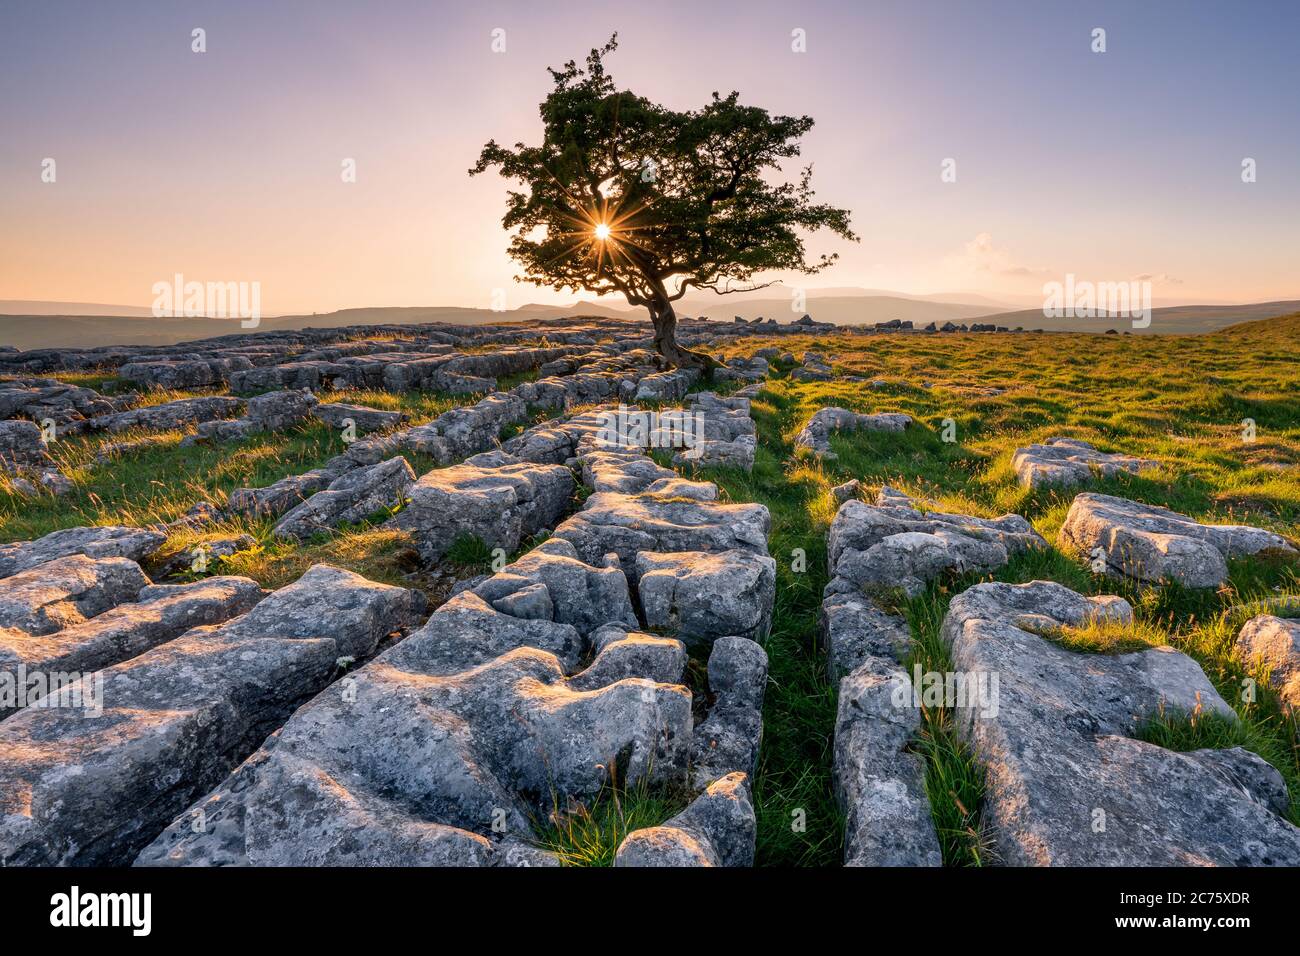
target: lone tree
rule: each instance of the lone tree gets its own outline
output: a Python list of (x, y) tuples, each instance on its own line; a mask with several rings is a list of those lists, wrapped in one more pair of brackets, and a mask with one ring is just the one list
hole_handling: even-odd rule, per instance
[(522, 191), (510, 190), (503, 225), (512, 235), (509, 252), (524, 268), (522, 279), (537, 285), (602, 294), (616, 291), (651, 313), (656, 348), (672, 365), (711, 368), (714, 360), (677, 344), (675, 303), (693, 287), (721, 294), (757, 289), (753, 277), (771, 269), (816, 274), (836, 260), (837, 253), (809, 262), (799, 230), (827, 228), (845, 239), (858, 240), (850, 228), (848, 211), (812, 201), (811, 166), (803, 168), (796, 183), (782, 181), (780, 161), (800, 154), (798, 139), (814, 125), (810, 117), (771, 116), (765, 109), (739, 104), (736, 91), (724, 97), (715, 92), (707, 105), (693, 111), (674, 111), (628, 91), (618, 91), (602, 60), (617, 48), (617, 33), (602, 48), (591, 50), (584, 69), (570, 60), (561, 71), (550, 69), (555, 88), (539, 106), (545, 134), (540, 147), (517, 143), (513, 149), (488, 142), (470, 176), (497, 166), (502, 177), (522, 183)]

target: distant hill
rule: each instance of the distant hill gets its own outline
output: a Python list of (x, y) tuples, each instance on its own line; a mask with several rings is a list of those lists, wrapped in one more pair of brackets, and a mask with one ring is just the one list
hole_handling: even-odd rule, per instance
[(979, 321), (1003, 326), (1060, 331), (1104, 332), (1112, 327), (1121, 332), (1130, 331), (1136, 334), (1194, 334), (1212, 332), (1238, 323), (1272, 318), (1300, 311), (1300, 299), (1240, 305), (1194, 305), (1153, 308), (1150, 327), (1135, 330), (1129, 317), (1102, 317), (1093, 319), (1045, 318), (1041, 309), (996, 313), (982, 317)]
[[(23, 350), (52, 347), (86, 347), (106, 345), (161, 345), (246, 331), (237, 319), (205, 318), (157, 318), (144, 309), (145, 315), (0, 314), (0, 345), (9, 345)], [(455, 307), (407, 307), (346, 309), (327, 313), (279, 316), (262, 319), (257, 330), (278, 330), (310, 327), (329, 328), (350, 325), (443, 323), (478, 325), (556, 318), (582, 313), (607, 317), (625, 316), (627, 312), (583, 302), (580, 306), (554, 306), (532, 305), (505, 312)]]
[(790, 297), (743, 300), (736, 300), (729, 296), (708, 298), (685, 297), (678, 311), (691, 316), (703, 315), (716, 320), (730, 320), (737, 315), (750, 320), (760, 317), (773, 318), (780, 322), (794, 321), (806, 312), (818, 321), (849, 325), (873, 324), (897, 318), (923, 324), (933, 321), (941, 324), (946, 321), (960, 322), (988, 314), (992, 310), (986, 305), (966, 303), (948, 303), (893, 296), (810, 296), (801, 311), (792, 311)]
[[(915, 325), (974, 322), (1057, 331), (1160, 333), (1205, 333), (1239, 323), (1300, 312), (1300, 299), (1242, 305), (1198, 305), (1155, 308), (1150, 328), (1133, 330), (1129, 318), (1046, 319), (1041, 310), (991, 311), (987, 303), (941, 301), (951, 294), (923, 297), (863, 294), (871, 290), (843, 290), (810, 290), (804, 310), (816, 320), (845, 325), (868, 325), (893, 319), (910, 321)], [(237, 319), (199, 318), (156, 318), (145, 308), (85, 305), (85, 309), (126, 309), (114, 314), (70, 311), (82, 304), (16, 302), (34, 311), (0, 315), (0, 344), (22, 349), (135, 344), (163, 345), (244, 331)], [(644, 316), (644, 309), (603, 303), (582, 302), (564, 306), (530, 304), (505, 312), (457, 307), (386, 307), (347, 309), (326, 313), (265, 317), (257, 328), (267, 330), (378, 324), (415, 324), (431, 322), (477, 325), (560, 318), (582, 314), (606, 317)], [(750, 320), (760, 316), (787, 323), (803, 315), (792, 311), (789, 295), (770, 296), (764, 297), (686, 296), (679, 304), (679, 314), (729, 321), (736, 314)], [(37, 307), (61, 307), (64, 312), (42, 312)], [(15, 301), (0, 300), (0, 310)]]

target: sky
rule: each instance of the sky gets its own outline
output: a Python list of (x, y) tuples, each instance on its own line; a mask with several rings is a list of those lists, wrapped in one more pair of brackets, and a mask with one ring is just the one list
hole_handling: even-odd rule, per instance
[[(501, 220), (507, 183), (496, 175), (467, 177), (483, 142), (540, 141), (537, 105), (551, 87), (546, 68), (583, 56), (618, 30), (619, 48), (606, 63), (618, 85), (680, 110), (705, 104), (712, 92), (738, 90), (744, 102), (816, 119), (802, 146), (820, 200), (850, 209), (861, 243), (812, 236), (809, 251), (841, 253), (832, 270), (794, 284), (1032, 298), (1048, 280), (1150, 281), (1157, 302), (1243, 302), (1300, 297), (1300, 2), (1133, 2), (870, 2), (464, 2), (85, 2), (0, 0), (0, 298), (150, 305), (158, 281), (258, 282), (267, 314), (369, 306), (561, 303), (577, 297), (515, 283)], [(195, 28), (205, 31), (206, 53), (192, 52)], [(356, 182), (342, 181), (346, 159), (355, 160)], [(1245, 159), (1254, 159), (1255, 182), (1242, 182)], [(1093, 52), (1096, 28), (1105, 29), (1105, 52)], [(792, 50), (795, 30), (806, 36), (806, 52)], [(55, 182), (42, 181), (47, 159), (54, 159)], [(492, 51), (497, 29), (504, 30), (505, 52)], [(956, 181), (942, 181), (950, 158)]]

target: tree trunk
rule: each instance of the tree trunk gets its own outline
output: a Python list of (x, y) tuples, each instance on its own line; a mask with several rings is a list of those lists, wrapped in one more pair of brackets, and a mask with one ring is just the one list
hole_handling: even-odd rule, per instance
[(671, 302), (664, 300), (653, 304), (649, 307), (654, 328), (654, 344), (657, 351), (672, 365), (679, 368), (693, 367), (702, 369), (707, 375), (717, 363), (711, 356), (682, 347), (678, 342), (675, 334), (677, 318)]

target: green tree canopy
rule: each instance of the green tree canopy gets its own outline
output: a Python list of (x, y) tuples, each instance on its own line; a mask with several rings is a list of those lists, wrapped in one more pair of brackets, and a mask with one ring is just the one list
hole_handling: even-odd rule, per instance
[(617, 48), (617, 34), (603, 48), (591, 50), (584, 69), (571, 60), (560, 70), (549, 69), (555, 86), (539, 106), (545, 134), (541, 145), (508, 148), (489, 141), (470, 175), (496, 167), (502, 176), (523, 186), (509, 192), (503, 226), (512, 233), (509, 253), (523, 266), (522, 280), (554, 289), (623, 294), (629, 303), (649, 309), (659, 352), (673, 365), (708, 365), (711, 359), (677, 344), (675, 302), (693, 288), (722, 294), (762, 287), (756, 278), (766, 271), (820, 272), (838, 257), (834, 253), (809, 262), (800, 232), (824, 228), (855, 242), (848, 211), (813, 201), (810, 166), (802, 169), (796, 182), (783, 181), (781, 161), (799, 155), (799, 138), (814, 125), (811, 117), (774, 116), (760, 108), (740, 104), (739, 93), (715, 94), (704, 107), (686, 112), (668, 109), (630, 91), (619, 91), (602, 61)]

